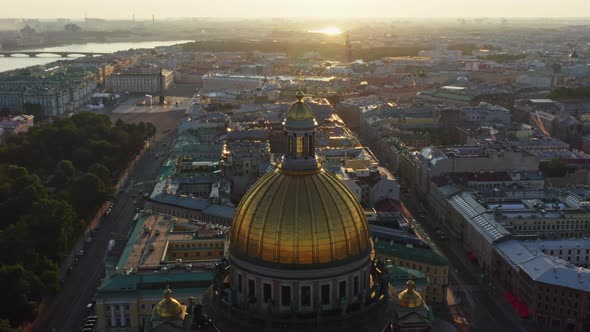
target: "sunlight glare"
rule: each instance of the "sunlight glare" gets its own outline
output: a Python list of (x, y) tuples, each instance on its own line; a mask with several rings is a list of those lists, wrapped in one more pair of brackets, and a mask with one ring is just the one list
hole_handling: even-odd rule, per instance
[(338, 35), (342, 33), (342, 32), (339, 28), (335, 27), (328, 27), (323, 29), (317, 30), (312, 30), (309, 32), (315, 33), (319, 33), (327, 35)]

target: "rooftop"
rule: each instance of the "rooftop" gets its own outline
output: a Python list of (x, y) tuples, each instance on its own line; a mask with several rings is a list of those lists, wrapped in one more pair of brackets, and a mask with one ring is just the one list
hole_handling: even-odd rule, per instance
[(542, 282), (547, 284), (570, 288), (587, 292), (590, 291), (590, 270), (582, 268), (578, 268), (560, 259), (544, 255), (539, 255), (519, 264), (519, 267), (534, 280), (538, 282)]
[[(117, 266), (121, 272), (132, 268), (138, 270), (159, 270), (167, 262), (176, 260), (168, 257), (168, 251), (174, 249), (174, 244), (179, 243), (193, 251), (202, 249), (207, 250), (220, 246), (220, 250), (225, 250), (223, 230), (208, 224), (198, 224), (192, 223), (185, 219), (171, 217), (158, 214), (152, 214), (142, 213), (138, 218)], [(214, 263), (220, 259), (199, 259), (197, 263)], [(193, 244), (203, 244), (207, 246), (193, 246)], [(194, 237), (196, 232), (199, 237)], [(214, 247), (208, 243), (214, 243)], [(190, 259), (184, 262), (192, 262)]]
[(394, 241), (375, 241), (374, 246), (377, 255), (381, 254), (399, 258), (401, 259), (425, 263), (426, 264), (443, 266), (449, 264), (446, 258), (438, 254), (433, 250), (395, 243)]
[(590, 291), (590, 270), (572, 265), (561, 259), (532, 251), (528, 246), (532, 244), (536, 245), (546, 242), (555, 242), (556, 245), (559, 241), (543, 241), (523, 242), (516, 240), (509, 240), (498, 244), (495, 246), (498, 253), (506, 258), (515, 268), (519, 268), (534, 280), (548, 284), (586, 291)]
[(492, 214), (488, 213), (487, 209), (474, 199), (472, 195), (468, 193), (461, 193), (463, 194), (456, 195), (450, 198), (450, 203), (469, 223), (473, 225), (476, 230), (491, 242), (497, 242), (511, 234), (501, 225), (497, 222)]
[(585, 250), (590, 249), (590, 239), (586, 238), (574, 238), (570, 239), (543, 240), (540, 239), (532, 241), (523, 241), (522, 245), (532, 251), (541, 253), (543, 250), (566, 249), (583, 249)]

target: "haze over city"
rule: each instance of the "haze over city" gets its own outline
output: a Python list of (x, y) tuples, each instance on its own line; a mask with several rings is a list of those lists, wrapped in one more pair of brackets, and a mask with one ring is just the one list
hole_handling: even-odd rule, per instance
[(115, 0), (93, 1), (63, 0), (29, 0), (26, 7), (13, 4), (3, 7), (0, 17), (11, 18), (72, 18), (91, 17), (115, 19), (129, 19), (133, 13), (137, 18), (150, 19), (153, 13), (160, 18), (214, 17), (237, 17), (254, 18), (277, 17), (317, 18), (402, 17), (417, 17), (422, 18), (437, 17), (586, 17), (590, 11), (590, 2), (578, 0), (500, 0), (491, 2), (483, 0), (423, 0), (419, 1), (399, 0), (304, 0), (292, 1), (258, 0), (249, 1), (239, 0), (207, 1), (169, 0), (164, 7), (162, 1), (150, 0), (133, 0), (119, 1)]
[(590, 332), (590, 1), (550, 0), (249, 0), (3, 0), (0, 9), (0, 332)]

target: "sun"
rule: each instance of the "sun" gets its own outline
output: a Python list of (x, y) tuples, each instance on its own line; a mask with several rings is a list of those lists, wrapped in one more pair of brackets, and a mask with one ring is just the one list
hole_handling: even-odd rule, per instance
[(343, 31), (336, 27), (327, 27), (319, 30), (315, 30), (309, 31), (315, 33), (319, 33), (327, 35), (338, 35), (342, 33), (342, 32)]

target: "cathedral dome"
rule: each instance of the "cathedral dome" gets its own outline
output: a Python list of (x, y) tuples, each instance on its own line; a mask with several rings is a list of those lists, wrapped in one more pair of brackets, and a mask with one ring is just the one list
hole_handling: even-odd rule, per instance
[(342, 181), (324, 169), (320, 168), (306, 171), (289, 171), (280, 167), (261, 178), (244, 197), (238, 207), (232, 224), (230, 250), (232, 256), (264, 265), (289, 265), (293, 268), (321, 264), (352, 260), (367, 257), (371, 249), (367, 220), (364, 211), (355, 198)]
[(423, 300), (421, 296), (414, 288), (414, 284), (413, 280), (409, 280), (407, 283), (408, 286), (406, 290), (400, 292), (399, 297), (399, 301), (400, 307), (407, 308), (417, 308), (423, 306)]
[(168, 287), (165, 291), (165, 298), (160, 301), (155, 308), (155, 312), (158, 317), (165, 318), (175, 318), (180, 316), (183, 312), (183, 308), (181, 304), (175, 299), (171, 295), (172, 292)]

